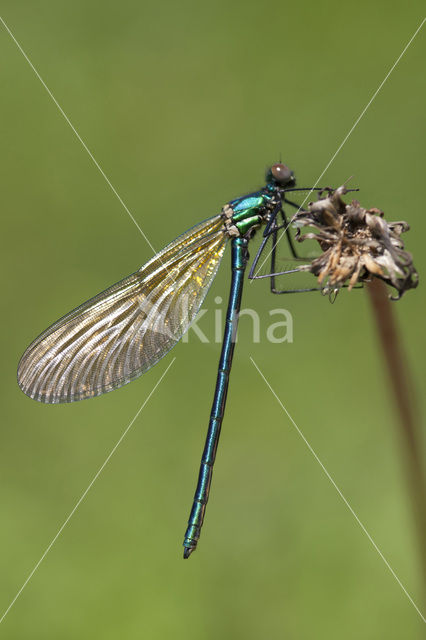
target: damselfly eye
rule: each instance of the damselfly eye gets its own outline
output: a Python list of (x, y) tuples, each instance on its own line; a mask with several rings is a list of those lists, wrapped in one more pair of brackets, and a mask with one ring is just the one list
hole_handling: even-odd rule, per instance
[(274, 182), (281, 186), (285, 186), (286, 185), (294, 180), (293, 176), (293, 172), (285, 165), (281, 163), (275, 163), (271, 168), (268, 173)]

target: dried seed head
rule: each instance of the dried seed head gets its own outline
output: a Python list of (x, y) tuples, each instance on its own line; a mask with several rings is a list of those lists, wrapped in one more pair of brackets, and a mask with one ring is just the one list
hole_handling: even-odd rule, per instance
[[(297, 239), (300, 243), (308, 239), (317, 240), (323, 253), (309, 264), (299, 267), (303, 271), (309, 271), (316, 275), (325, 293), (334, 293), (347, 284), (349, 290), (372, 277), (378, 277), (397, 290), (397, 295), (394, 299), (399, 299), (408, 289), (417, 287), (418, 275), (414, 267), (411, 254), (405, 251), (400, 235), (409, 229), (407, 222), (387, 222), (383, 216), (383, 212), (376, 208), (365, 210), (356, 199), (347, 205), (341, 197), (348, 191), (342, 186), (335, 190), (329, 189), (325, 198), (321, 191), (318, 201), (309, 204), (307, 212), (301, 211), (294, 220), (298, 230)], [(310, 227), (314, 231), (301, 234), (302, 227)]]

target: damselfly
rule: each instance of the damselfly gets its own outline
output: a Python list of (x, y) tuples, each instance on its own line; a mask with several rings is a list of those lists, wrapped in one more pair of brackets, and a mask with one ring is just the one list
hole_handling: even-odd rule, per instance
[[(46, 403), (66, 403), (94, 397), (120, 387), (138, 377), (159, 361), (181, 338), (198, 312), (216, 273), (229, 240), (231, 245), (231, 285), (224, 334), (208, 431), (195, 494), (183, 545), (185, 559), (196, 548), (204, 518), (223, 417), (235, 342), (245, 271), (249, 257), (248, 245), (258, 229), (265, 224), (262, 241), (248, 276), (256, 279), (256, 267), (268, 240), (272, 238), (271, 261), (271, 274), (275, 273), (277, 233), (288, 231), (289, 224), (284, 211), (284, 204), (299, 208), (289, 197), (292, 191), (302, 191), (307, 189), (297, 189), (293, 172), (284, 164), (276, 163), (267, 171), (265, 186), (258, 191), (232, 200), (223, 207), (221, 213), (200, 223), (176, 239), (137, 271), (67, 314), (47, 329), (27, 348), (18, 365), (18, 383), (25, 394), (38, 401)], [(270, 280), (272, 293), (286, 293), (277, 289), (273, 274)], [(287, 234), (290, 251), (296, 257), (291, 235)]]

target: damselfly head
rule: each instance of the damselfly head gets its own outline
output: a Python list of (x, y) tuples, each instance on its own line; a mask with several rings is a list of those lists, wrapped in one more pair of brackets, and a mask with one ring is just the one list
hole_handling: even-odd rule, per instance
[(276, 163), (266, 171), (266, 182), (275, 184), (280, 187), (287, 187), (294, 186), (296, 182), (294, 176), (293, 172), (284, 164), (280, 163)]

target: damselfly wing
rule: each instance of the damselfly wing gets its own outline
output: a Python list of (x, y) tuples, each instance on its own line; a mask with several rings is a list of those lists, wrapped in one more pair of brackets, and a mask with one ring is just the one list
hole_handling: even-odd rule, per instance
[(36, 400), (46, 403), (71, 402), (100, 395), (122, 386), (138, 377), (159, 361), (181, 338), (198, 312), (216, 273), (225, 248), (227, 238), (221, 216), (216, 216), (197, 225), (168, 245), (135, 273), (117, 283), (73, 310), (49, 327), (25, 350), (18, 367), (18, 382), (24, 393)]

